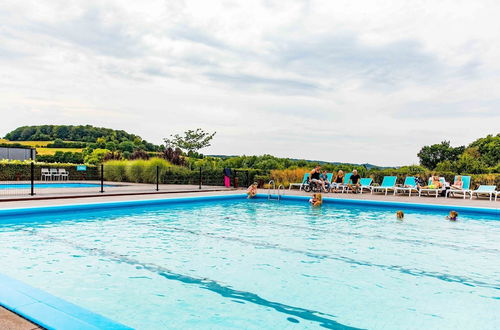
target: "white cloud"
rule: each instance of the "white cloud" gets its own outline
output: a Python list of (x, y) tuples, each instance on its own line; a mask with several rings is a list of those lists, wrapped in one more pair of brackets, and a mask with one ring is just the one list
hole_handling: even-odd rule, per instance
[(494, 1), (457, 2), (453, 1), (331, 1), (155, 1), (127, 3), (117, 1), (2, 1), (0, 8), (0, 88), (1, 135), (22, 124), (90, 124), (128, 130), (156, 143), (170, 134), (197, 127), (218, 132), (214, 145), (205, 153), (226, 154), (272, 154), (289, 157), (393, 165), (416, 163), (416, 154), (422, 145), (447, 139), (456, 144), (465, 144), (478, 137), (497, 132), (499, 120), (500, 22), (496, 17), (500, 4)]

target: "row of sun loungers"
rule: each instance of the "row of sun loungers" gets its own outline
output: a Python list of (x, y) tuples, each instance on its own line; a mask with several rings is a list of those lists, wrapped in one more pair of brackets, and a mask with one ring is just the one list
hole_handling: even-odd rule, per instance
[[(380, 185), (373, 185), (373, 180), (370, 178), (361, 178), (360, 183), (359, 192), (368, 191), (372, 194), (375, 193), (384, 193), (386, 196), (390, 191), (393, 195), (400, 194), (408, 194), (410, 197), (413, 194), (420, 196), (424, 195), (437, 197), (444, 192), (446, 197), (462, 196), (465, 200), (468, 196), (471, 200), (475, 195), (478, 199), (481, 196), (489, 197), (490, 202), (494, 198), (495, 202), (500, 194), (495, 185), (481, 185), (476, 189), (471, 189), (471, 176), (462, 176), (463, 189), (456, 189), (451, 187), (447, 190), (444, 176), (439, 178), (443, 186), (442, 188), (426, 188), (418, 187), (414, 177), (409, 175), (401, 186), (397, 184), (397, 176), (385, 176)], [(331, 183), (330, 188), (332, 190), (340, 191), (342, 193), (350, 191), (348, 185), (352, 173), (349, 173), (344, 176), (344, 182), (340, 184)], [(304, 186), (308, 184), (309, 173), (305, 173), (302, 183), (291, 183), (289, 189), (298, 186), (301, 191)], [(328, 182), (332, 182), (333, 174), (328, 172), (327, 176)], [(431, 185), (431, 179), (429, 179), (428, 185)]]
[(54, 168), (42, 168), (41, 171), (41, 178), (43, 181), (56, 180), (68, 180), (69, 176), (69, 173), (63, 168), (58, 169)]

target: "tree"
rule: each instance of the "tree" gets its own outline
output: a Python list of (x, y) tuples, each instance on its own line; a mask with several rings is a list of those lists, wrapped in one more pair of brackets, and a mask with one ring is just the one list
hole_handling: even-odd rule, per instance
[(178, 134), (170, 135), (170, 138), (165, 138), (164, 141), (167, 147), (171, 147), (173, 149), (178, 148), (187, 153), (195, 153), (199, 150), (210, 146), (210, 143), (214, 136), (215, 136), (216, 132), (210, 133), (206, 132), (198, 127), (196, 130), (189, 130), (185, 132), (183, 137)]
[(449, 141), (444, 141), (439, 144), (435, 144), (430, 146), (425, 146), (421, 149), (417, 155), (420, 159), (420, 163), (421, 165), (430, 169), (435, 169), (438, 163), (448, 160), (452, 162), (457, 160), (460, 155), (464, 152), (465, 148), (464, 146), (456, 147), (451, 147)]
[(470, 144), (468, 148), (477, 148), (479, 155), (480, 159), (488, 166), (492, 167), (500, 165), (500, 134), (495, 135), (497, 136), (489, 135), (484, 138), (480, 138)]

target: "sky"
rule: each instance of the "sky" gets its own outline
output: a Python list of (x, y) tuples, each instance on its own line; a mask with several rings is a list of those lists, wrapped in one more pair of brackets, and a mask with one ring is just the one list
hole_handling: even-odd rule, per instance
[(500, 1), (400, 1), (316, 1), (310, 0), (268, 1), (90, 1), (35, 1), (1, 0), (0, 8), (0, 136), (19, 126), (49, 124), (87, 124), (129, 131), (157, 144), (170, 135), (197, 128), (217, 132), (211, 147), (202, 150), (204, 154), (250, 155), (271, 154), (283, 157), (396, 166), (418, 163), (417, 153), (422, 146), (448, 140), (454, 145), (465, 145), (480, 137), (500, 132)]

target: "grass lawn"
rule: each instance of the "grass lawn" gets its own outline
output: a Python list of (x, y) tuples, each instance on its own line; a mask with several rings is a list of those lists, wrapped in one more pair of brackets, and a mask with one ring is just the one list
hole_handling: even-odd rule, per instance
[(37, 154), (40, 155), (54, 155), (56, 151), (69, 152), (82, 152), (83, 148), (46, 148), (47, 145), (54, 142), (55, 141), (11, 141), (3, 139), (0, 139), (0, 143), (11, 144), (19, 144), (36, 148)]
[(84, 149), (78, 148), (41, 148), (37, 147), (36, 150), (38, 155), (54, 155), (57, 151), (68, 152), (80, 153)]
[(33, 147), (44, 147), (51, 143), (53, 143), (53, 141), (11, 141), (3, 139), (0, 139), (0, 143), (11, 144), (19, 144), (28, 146)]

